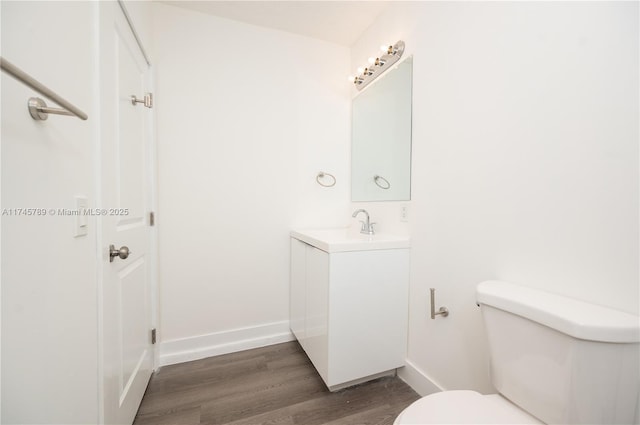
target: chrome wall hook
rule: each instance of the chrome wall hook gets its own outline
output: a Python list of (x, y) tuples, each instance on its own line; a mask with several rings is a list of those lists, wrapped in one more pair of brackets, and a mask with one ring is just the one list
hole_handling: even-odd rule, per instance
[(435, 288), (430, 288), (430, 295), (431, 319), (435, 319), (437, 315), (441, 315), (446, 318), (449, 314), (449, 310), (445, 307), (440, 307), (438, 311), (436, 313), (435, 308)]
[(142, 103), (145, 107), (150, 108), (154, 107), (153, 106), (153, 94), (151, 93), (146, 93), (142, 99), (138, 99), (135, 95), (130, 95), (131, 102), (135, 107), (137, 103)]

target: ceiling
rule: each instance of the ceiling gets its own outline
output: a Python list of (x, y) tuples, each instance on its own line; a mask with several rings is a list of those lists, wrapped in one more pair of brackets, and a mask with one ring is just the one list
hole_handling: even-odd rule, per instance
[(259, 1), (189, 1), (182, 1), (161, 1), (164, 3), (251, 24), (307, 36), (331, 42), (345, 46), (351, 46), (374, 21), (390, 1), (271, 1), (267, 0)]

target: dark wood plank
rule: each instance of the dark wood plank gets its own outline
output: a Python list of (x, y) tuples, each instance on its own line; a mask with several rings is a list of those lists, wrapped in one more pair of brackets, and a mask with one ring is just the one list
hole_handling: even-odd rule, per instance
[(332, 423), (336, 424), (345, 423), (351, 423), (392, 424), (396, 416), (408, 405), (419, 397), (415, 392), (397, 378), (381, 378), (381, 379), (350, 388), (334, 393), (324, 392), (321, 396), (258, 415), (244, 418), (229, 423), (235, 425), (242, 425), (290, 422), (296, 425), (310, 425)]
[(338, 418), (323, 425), (392, 425), (395, 419), (402, 409), (394, 409), (392, 405), (386, 404), (373, 408), (350, 415)]
[(327, 390), (315, 369), (297, 342), (290, 342), (161, 368), (152, 378), (135, 420), (135, 425), (158, 424), (233, 424), (324, 425), (353, 424), (390, 425), (401, 410), (420, 397), (410, 387), (396, 377), (386, 377), (332, 393)]
[(137, 414), (134, 424), (139, 425), (197, 425), (201, 424), (200, 406), (183, 410), (179, 409), (155, 413)]

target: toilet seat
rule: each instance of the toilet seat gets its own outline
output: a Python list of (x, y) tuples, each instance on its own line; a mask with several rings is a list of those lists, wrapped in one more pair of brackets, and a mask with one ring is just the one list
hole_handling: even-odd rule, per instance
[(498, 394), (484, 395), (474, 391), (464, 390), (457, 391), (445, 391), (429, 395), (418, 400), (401, 412), (394, 422), (394, 425), (423, 424), (544, 424)]

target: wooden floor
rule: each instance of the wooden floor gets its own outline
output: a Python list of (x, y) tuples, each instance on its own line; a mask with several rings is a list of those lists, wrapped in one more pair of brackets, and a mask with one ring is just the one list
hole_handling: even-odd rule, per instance
[(333, 393), (328, 391), (314, 368), (297, 342), (290, 342), (262, 348), (164, 367), (152, 376), (135, 421), (136, 425), (159, 424), (254, 424), (305, 425), (392, 424), (396, 416), (408, 405), (420, 397), (410, 387), (396, 377), (383, 378)]

